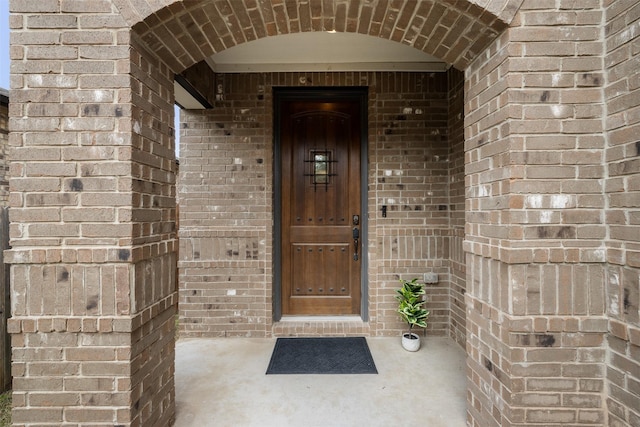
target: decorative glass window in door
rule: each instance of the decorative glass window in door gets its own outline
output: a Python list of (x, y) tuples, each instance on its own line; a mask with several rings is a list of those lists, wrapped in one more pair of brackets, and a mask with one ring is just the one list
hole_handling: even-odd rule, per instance
[(317, 191), (317, 185), (325, 185), (325, 191), (327, 191), (331, 177), (336, 175), (332, 171), (332, 164), (337, 161), (331, 159), (331, 151), (327, 150), (312, 150), (310, 153), (310, 160), (305, 161), (310, 164), (312, 173), (304, 174), (311, 177), (311, 182), (314, 186), (314, 191)]

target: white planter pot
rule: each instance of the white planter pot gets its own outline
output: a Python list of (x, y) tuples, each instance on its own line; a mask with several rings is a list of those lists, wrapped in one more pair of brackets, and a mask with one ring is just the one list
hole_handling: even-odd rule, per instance
[(421, 341), (420, 343), (420, 338), (416, 333), (411, 333), (411, 338), (408, 333), (403, 333), (402, 338), (402, 346), (405, 350), (413, 352), (418, 351), (420, 347)]

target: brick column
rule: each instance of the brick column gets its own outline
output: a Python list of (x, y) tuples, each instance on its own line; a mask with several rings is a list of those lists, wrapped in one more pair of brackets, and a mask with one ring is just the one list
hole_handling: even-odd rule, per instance
[(130, 39), (130, 32), (121, 16), (113, 13), (111, 1), (45, 1), (33, 2), (11, 1), (11, 31), (12, 85), (10, 115), (10, 158), (11, 250), (6, 254), (11, 267), (13, 317), (9, 323), (13, 347), (13, 425), (67, 424), (140, 425), (167, 425), (174, 416), (173, 380), (175, 293), (175, 213), (172, 96), (172, 73), (162, 64), (144, 54)]
[(467, 70), (466, 143), (467, 222), (465, 247), (467, 253), (467, 340), (469, 375), (469, 416), (473, 426), (604, 424), (604, 337), (608, 327), (604, 306), (606, 235), (604, 221), (603, 166), (602, 43), (600, 39), (602, 12), (598, 7), (585, 4), (557, 8), (526, 0), (508, 30)]
[(610, 426), (628, 427), (640, 425), (640, 326), (640, 140), (640, 71), (637, 66), (640, 34), (636, 29), (640, 27), (640, 4), (633, 0), (607, 1), (606, 28), (606, 46), (607, 88), (605, 92), (607, 105), (607, 142), (606, 159), (607, 175), (606, 190), (608, 206), (606, 221), (609, 227), (607, 298), (607, 312), (610, 318), (610, 333), (608, 337), (607, 379), (609, 392), (607, 403)]

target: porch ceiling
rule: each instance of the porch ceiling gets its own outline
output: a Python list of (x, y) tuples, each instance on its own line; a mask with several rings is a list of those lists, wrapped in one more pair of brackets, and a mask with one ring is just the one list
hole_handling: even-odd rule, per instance
[(269, 37), (241, 44), (213, 55), (205, 60), (215, 72), (273, 72), (296, 71), (446, 71), (448, 64), (428, 54), (411, 47), (385, 39), (354, 33), (340, 33), (333, 31), (291, 34)]

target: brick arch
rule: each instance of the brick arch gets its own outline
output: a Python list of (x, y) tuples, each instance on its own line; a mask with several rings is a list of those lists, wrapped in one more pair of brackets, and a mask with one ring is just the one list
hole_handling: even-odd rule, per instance
[(464, 0), (454, 1), (432, 0), (397, 2), (377, 0), (338, 0), (332, 3), (319, 0), (292, 0), (285, 3), (255, 2), (248, 6), (246, 1), (208, 0), (165, 0), (160, 7), (157, 1), (143, 0), (133, 3), (126, 0), (115, 0), (115, 4), (128, 24), (150, 49), (158, 54), (174, 72), (179, 72), (213, 54), (234, 46), (263, 37), (302, 32), (335, 30), (341, 32), (354, 32), (392, 40), (409, 45), (443, 60), (459, 69), (464, 69), (493, 40), (507, 27), (514, 17), (523, 0)]

